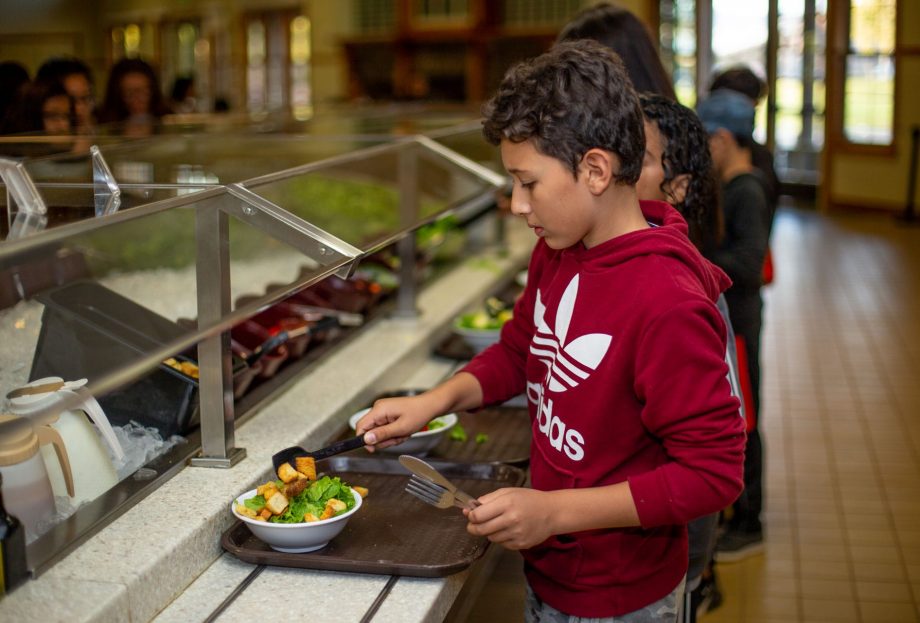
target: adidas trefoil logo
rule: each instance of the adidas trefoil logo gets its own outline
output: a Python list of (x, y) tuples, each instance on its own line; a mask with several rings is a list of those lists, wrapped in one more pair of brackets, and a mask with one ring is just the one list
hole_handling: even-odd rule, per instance
[(534, 312), (534, 322), (536, 329), (529, 351), (548, 367), (544, 386), (551, 392), (563, 392), (576, 387), (590, 376), (600, 363), (608, 350), (612, 339), (611, 335), (600, 333), (586, 334), (567, 341), (568, 334), (578, 292), (579, 275), (575, 275), (567, 286), (557, 309), (554, 328), (550, 328), (545, 319), (546, 308), (541, 299), (541, 292), (537, 290)]

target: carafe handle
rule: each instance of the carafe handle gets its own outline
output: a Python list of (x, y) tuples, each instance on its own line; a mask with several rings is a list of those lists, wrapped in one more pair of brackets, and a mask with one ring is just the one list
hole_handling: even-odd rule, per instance
[(73, 477), (68, 454), (62, 438), (59, 432), (51, 426), (45, 425), (35, 427), (40, 446), (52, 443), (61, 467), (68, 494), (71, 498), (75, 496)]
[(64, 390), (77, 394), (83, 401), (79, 408), (83, 410), (95, 425), (105, 441), (110, 447), (117, 461), (122, 461), (125, 455), (122, 447), (118, 440), (110, 423), (107, 417), (99, 404), (90, 392), (82, 387), (71, 390)]

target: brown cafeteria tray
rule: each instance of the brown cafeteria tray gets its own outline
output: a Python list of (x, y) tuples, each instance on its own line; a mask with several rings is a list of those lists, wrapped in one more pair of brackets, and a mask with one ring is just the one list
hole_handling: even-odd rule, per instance
[[(497, 406), (482, 409), (476, 412), (458, 412), (458, 424), (464, 428), (467, 434), (467, 441), (456, 441), (450, 438), (450, 433), (446, 434), (440, 444), (428, 453), (427, 457), (436, 460), (467, 463), (503, 463), (526, 468), (529, 462), (531, 435), (531, 423), (527, 407), (515, 407)], [(347, 427), (334, 440), (340, 440), (354, 436), (354, 431)], [(487, 440), (482, 443), (476, 443), (476, 437), (479, 433), (487, 435)], [(398, 454), (391, 452), (382, 452), (381, 456), (395, 458)]]
[[(503, 463), (525, 467), (529, 463), (531, 436), (531, 422), (527, 408), (503, 407), (483, 408), (476, 412), (462, 412), (458, 414), (458, 424), (464, 427), (468, 439), (464, 442), (451, 440), (449, 433), (429, 454), (431, 459), (468, 463)], [(478, 444), (475, 439), (479, 433), (487, 435), (487, 440)]]
[[(439, 509), (421, 502), (403, 490), (410, 475), (398, 462), (374, 458), (339, 456), (317, 462), (317, 471), (339, 476), (347, 483), (367, 487), (370, 492), (359, 511), (351, 518), (343, 531), (324, 548), (315, 552), (294, 554), (275, 551), (252, 535), (246, 525), (237, 520), (221, 537), (221, 546), (240, 559), (249, 563), (325, 570), (423, 577), (443, 577), (463, 570), (484, 554), (489, 544), (488, 539), (470, 536), (466, 530), (467, 522), (459, 508)], [(512, 466), (496, 464), (458, 464), (430, 461), (432, 465), (462, 489), (476, 497), (499, 488), (524, 484), (525, 472)]]

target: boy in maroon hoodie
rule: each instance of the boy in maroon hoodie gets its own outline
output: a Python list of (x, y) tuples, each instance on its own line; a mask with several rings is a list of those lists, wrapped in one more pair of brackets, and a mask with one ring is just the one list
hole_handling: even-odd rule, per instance
[(525, 219), (538, 238), (530, 263), (527, 285), (498, 341), (446, 382), (419, 396), (381, 400), (356, 426), (371, 449), (394, 445), (421, 428), (435, 415), (498, 403), (526, 391), (532, 417), (531, 488), (504, 488), (478, 498), (482, 505), (467, 514), (469, 532), (523, 553), (528, 586), (527, 621), (567, 620), (567, 615), (633, 622), (676, 620), (687, 568), (687, 522), (731, 504), (742, 488), (743, 424), (727, 378), (725, 325), (714, 302), (730, 282), (720, 270), (702, 258), (687, 238), (687, 225), (678, 212), (663, 202), (639, 202), (635, 188), (644, 156), (643, 116), (638, 99), (616, 54), (594, 41), (562, 43), (543, 55), (509, 69), (496, 96), (485, 106), (484, 136), (500, 147), (504, 165), (514, 180), (510, 210)]

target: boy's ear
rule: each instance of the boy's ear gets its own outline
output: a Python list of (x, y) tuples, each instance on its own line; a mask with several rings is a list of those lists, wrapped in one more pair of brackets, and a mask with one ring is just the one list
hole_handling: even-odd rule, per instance
[(615, 175), (619, 168), (619, 160), (613, 153), (597, 148), (592, 148), (586, 152), (582, 159), (582, 169), (589, 191), (593, 194), (599, 195), (605, 191), (615, 179)]
[(668, 197), (669, 201), (672, 205), (682, 204), (686, 197), (688, 191), (690, 180), (690, 174), (685, 173), (678, 175), (670, 181), (664, 190)]

